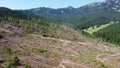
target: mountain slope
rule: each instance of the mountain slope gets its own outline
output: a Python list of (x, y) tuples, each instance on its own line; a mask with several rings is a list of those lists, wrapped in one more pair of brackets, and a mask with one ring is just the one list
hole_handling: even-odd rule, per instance
[(120, 32), (119, 27), (120, 27), (120, 23), (116, 23), (114, 24), (109, 26), (99, 31), (94, 33), (95, 36), (101, 38), (103, 38), (105, 41), (110, 42), (117, 44), (120, 44), (120, 40), (119, 42), (120, 38), (120, 35), (119, 37)]
[[(22, 18), (22, 19), (28, 19), (31, 18), (33, 16), (35, 17), (34, 15), (28, 15), (23, 13), (24, 13), (16, 10), (11, 10), (11, 9), (5, 7), (0, 7), (0, 16), (2, 19), (3, 17), (5, 18), (6, 17)], [(37, 16), (36, 16), (37, 17)]]
[[(4, 38), (0, 39), (0, 67), (4, 67), (8, 66), (11, 68), (15, 67), (22, 68), (26, 67), (33, 68), (37, 68), (35, 67), (42, 68), (42, 67), (49, 68), (64, 67), (69, 68), (67, 67), (76, 68), (96, 68), (108, 68), (106, 67), (113, 68), (119, 68), (119, 61), (120, 49), (116, 47), (111, 46), (107, 46), (107, 44), (100, 43), (88, 40), (82, 41), (74, 41), (62, 39), (48, 37), (44, 37), (39, 34), (35, 34), (33, 33), (31, 34), (25, 34), (25, 36), (11, 36)], [(17, 55), (19, 61), (13, 61)], [(5, 27), (1, 27), (4, 29), (14, 33), (14, 32), (8, 29), (5, 29)], [(18, 65), (13, 65), (13, 62), (18, 63)], [(9, 26), (9, 28), (11, 27), (15, 27), (13, 26)], [(5, 23), (4, 25), (6, 25)], [(16, 28), (18, 28), (17, 26)], [(82, 40), (84, 40), (83, 38)]]
[[(80, 32), (74, 30), (74, 29), (68, 27), (60, 24), (51, 20), (49, 20), (42, 18), (34, 17), (36, 16), (27, 15), (23, 13), (20, 14), (19, 11), (12, 10), (4, 8), (0, 8), (0, 13), (2, 14), (0, 19), (1, 23), (10, 24), (14, 26), (19, 27), (26, 33), (37, 33), (42, 35), (45, 36), (60, 38), (68, 39), (72, 40), (70, 39), (77, 40), (79, 35), (78, 33)], [(4, 13), (2, 13), (3, 11), (4, 9)]]
[[(78, 25), (77, 27), (81, 28), (79, 29), (84, 28), (88, 28), (88, 27), (97, 25), (98, 22), (98, 26), (100, 24), (108, 23), (108, 20), (110, 23), (110, 20), (115, 20), (116, 22), (115, 18), (117, 18), (118, 22), (120, 20), (116, 17), (119, 17), (120, 13), (119, 15), (119, 11), (120, 7), (119, 9), (120, 1), (118, 0), (107, 0), (103, 2), (99, 2), (90, 4), (77, 8), (70, 7), (57, 9), (46, 8), (44, 7), (40, 8), (36, 8), (28, 10), (24, 10), (25, 13), (30, 13), (43, 17), (54, 20), (59, 21), (65, 23), (71, 24), (71, 22), (73, 26), (75, 23), (75, 28), (77, 24)], [(87, 26), (85, 25), (88, 24)]]
[[(53, 21), (48, 20), (34, 17), (35, 16), (29, 17), (28, 15), (20, 13), (22, 14), (19, 15), (19, 12), (14, 10), (10, 10), (9, 14), (11, 15), (6, 16), (7, 13), (2, 16), (1, 15), (0, 26), (0, 67), (3, 68), (109, 68), (107, 67), (111, 68), (115, 67), (116, 68), (120, 67), (119, 62), (120, 51), (119, 47), (112, 46), (108, 46), (108, 44), (104, 44), (99, 42), (93, 41), (90, 39), (86, 38), (77, 31), (64, 25), (59, 24)], [(3, 11), (7, 11), (8, 13), (8, 9)], [(14, 14), (13, 12), (15, 12), (15, 16)], [(24, 17), (20, 16), (23, 15)]]
[(119, 16), (120, 18), (120, 13), (119, 12), (104, 10), (98, 10), (94, 11), (94, 12), (80, 18), (78, 21), (80, 21), (80, 23), (76, 23), (76, 25), (79, 29), (83, 28), (82, 29), (88, 28), (92, 26), (99, 25), (97, 26), (108, 23), (111, 21), (120, 21), (120, 20)]
[[(73, 41), (81, 40), (82, 42), (82, 38), (79, 33), (79, 32), (74, 30), (74, 29), (68, 27), (54, 22), (46, 19), (36, 17), (29, 15), (27, 15), (18, 11), (17, 11), (2, 7), (1, 9), (0, 7), (0, 12), (1, 16), (0, 21), (0, 68), (2, 67), (9, 68), (13, 68), (22, 67), (22, 68), (26, 67), (35, 68), (39, 66), (38, 62), (40, 61), (35, 61), (38, 59), (40, 60), (43, 58), (39, 58), (41, 55), (41, 57), (45, 57), (49, 56), (49, 57), (54, 59), (55, 60), (59, 58), (59, 54), (54, 51), (52, 51), (52, 49), (49, 51), (47, 51), (49, 50), (44, 48), (44, 45), (53, 45), (61, 44), (61, 41), (54, 40), (52, 41), (48, 39), (51, 38), (60, 39), (71, 40), (75, 40)], [(35, 36), (31, 34), (35, 34), (39, 36), (38, 38), (37, 36), (36, 42), (34, 41), (32, 45), (31, 45), (34, 50), (34, 52), (31, 52), (31, 50), (24, 50), (24, 48), (26, 48), (28, 47), (24, 44), (32, 44), (28, 42), (31, 42), (33, 40), (32, 38), (35, 38)], [(47, 66), (51, 66), (52, 68), (52, 65), (56, 65), (56, 61), (55, 63), (49, 63), (45, 65)], [(27, 65), (32, 62), (35, 62), (36, 65), (30, 66), (32, 65)], [(27, 54), (28, 51), (31, 55), (34, 55), (35, 59), (33, 56), (28, 56), (28, 52)], [(27, 58), (32, 59), (26, 63), (25, 61), (27, 60)], [(39, 44), (43, 46), (42, 47), (35, 47), (36, 45), (40, 46), (39, 45)], [(46, 37), (46, 39), (41, 39), (41, 37)], [(37, 40), (40, 42), (37, 45)], [(37, 54), (39, 54), (37, 59), (36, 59)], [(48, 60), (45, 60), (45, 62), (48, 62)], [(50, 62), (53, 60), (49, 59)], [(30, 40), (29, 40), (30, 38), (32, 39)], [(40, 65), (41, 67), (42, 65), (42, 64)], [(40, 52), (41, 54), (38, 53)], [(23, 49), (21, 49), (22, 47)], [(28, 57), (26, 58), (24, 57)], [(44, 55), (45, 53), (45, 56)], [(43, 59), (44, 60), (45, 58)], [(44, 61), (43, 62), (44, 64)]]

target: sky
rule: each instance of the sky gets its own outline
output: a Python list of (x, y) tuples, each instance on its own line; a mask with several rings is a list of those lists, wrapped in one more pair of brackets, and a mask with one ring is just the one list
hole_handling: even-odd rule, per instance
[(100, 2), (104, 0), (0, 0), (0, 7), (5, 7), (13, 9), (28, 9), (32, 8), (45, 7), (56, 8), (54, 9), (58, 8), (62, 8), (70, 6), (72, 6), (76, 8), (90, 3), (95, 2)]

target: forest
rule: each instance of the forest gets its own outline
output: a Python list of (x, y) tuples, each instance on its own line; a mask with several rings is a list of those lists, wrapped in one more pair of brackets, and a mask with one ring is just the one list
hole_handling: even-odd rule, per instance
[(120, 23), (116, 23), (114, 24), (109, 26), (105, 28), (94, 33), (94, 35), (98, 38), (102, 38), (103, 40), (111, 43), (120, 44), (120, 28), (119, 30), (120, 26)]

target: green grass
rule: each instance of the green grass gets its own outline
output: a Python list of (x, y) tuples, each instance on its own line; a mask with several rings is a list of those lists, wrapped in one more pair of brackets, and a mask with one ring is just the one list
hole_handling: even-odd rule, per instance
[(0, 38), (4, 38), (6, 34), (5, 32), (0, 30)]
[(100, 30), (109, 26), (115, 23), (118, 23), (116, 22), (112, 22), (111, 20), (111, 22), (107, 24), (101, 25), (98, 27), (95, 25), (94, 27), (90, 27), (86, 29), (84, 29), (84, 32), (86, 32), (90, 34), (91, 35), (95, 32), (99, 31)]
[(47, 54), (48, 52), (46, 49), (42, 48), (34, 48), (34, 51), (42, 54)]

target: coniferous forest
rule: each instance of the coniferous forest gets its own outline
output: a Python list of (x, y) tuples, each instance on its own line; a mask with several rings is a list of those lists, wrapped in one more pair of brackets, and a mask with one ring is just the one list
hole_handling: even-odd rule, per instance
[(94, 33), (94, 34), (96, 37), (101, 38), (106, 41), (111, 43), (120, 44), (120, 28), (119, 30), (120, 26), (120, 23), (116, 23), (114, 24), (109, 26), (99, 31)]

